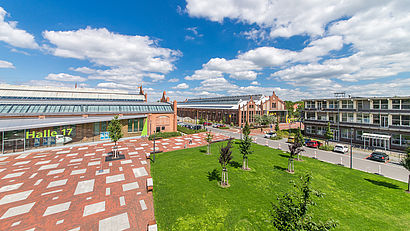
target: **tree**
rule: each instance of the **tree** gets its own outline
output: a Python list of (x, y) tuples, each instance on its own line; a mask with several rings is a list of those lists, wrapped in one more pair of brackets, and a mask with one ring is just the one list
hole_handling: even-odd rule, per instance
[(303, 150), (302, 146), (298, 146), (295, 142), (294, 144), (291, 144), (287, 147), (289, 147), (289, 152), (288, 167), (287, 171), (290, 173), (294, 173), (294, 157), (299, 155), (304, 149)]
[(253, 153), (252, 152), (251, 150), (250, 150), (252, 142), (252, 138), (249, 136), (250, 132), (250, 129), (248, 123), (246, 123), (244, 128), (243, 129), (243, 138), (240, 142), (240, 146), (239, 146), (241, 154), (243, 155), (243, 162), (242, 169), (245, 170), (250, 170), (250, 168), (248, 166), (248, 155)]
[(276, 119), (276, 116), (272, 115), (255, 115), (254, 118), (255, 123), (261, 126), (265, 125), (269, 125), (270, 124), (275, 123)]
[(115, 115), (113, 119), (110, 122), (107, 128), (107, 130), (109, 133), (109, 134), (111, 141), (115, 143), (114, 147), (113, 148), (114, 157), (116, 158), (118, 157), (118, 153), (117, 142), (119, 140), (123, 137), (122, 128), (120, 121), (118, 118), (118, 115)]
[[(298, 128), (294, 141), (294, 144), (298, 147), (303, 147), (304, 139), (300, 128)], [(301, 151), (297, 153), (297, 159), (300, 160), (300, 155)]]
[(300, 182), (293, 182), (294, 189), (289, 193), (285, 193), (284, 195), (277, 198), (278, 203), (276, 204), (272, 203), (272, 208), (271, 213), (273, 225), (280, 231), (307, 230), (329, 230), (333, 229), (337, 226), (337, 222), (333, 220), (323, 221), (315, 221), (309, 212), (309, 208), (315, 205), (315, 203), (312, 199), (312, 195), (319, 197), (323, 197), (323, 194), (315, 190), (310, 187), (310, 182), (313, 178), (308, 174), (305, 176), (300, 178)]
[(405, 169), (406, 168), (409, 171), (408, 186), (407, 192), (410, 193), (410, 145), (408, 148), (407, 146), (406, 154), (405, 158), (401, 161), (401, 163)]
[(280, 131), (279, 122), (277, 119), (275, 125), (275, 130), (276, 132)]
[(329, 143), (329, 140), (333, 139), (333, 133), (330, 128), (330, 122), (328, 122), (327, 130), (326, 131), (325, 135), (326, 141), (326, 145), (330, 144)]
[(208, 155), (212, 154), (210, 152), (210, 143), (212, 142), (213, 136), (210, 132), (207, 132), (207, 136), (205, 137), (205, 141), (208, 143), (207, 148), (207, 153)]
[(232, 159), (232, 149), (231, 151), (232, 146), (232, 142), (230, 139), (225, 147), (221, 147), (220, 150), (219, 162), (221, 165), (222, 169), (222, 173), (221, 186), (224, 187), (229, 187), (228, 175), (227, 168), (226, 168), (229, 163)]
[(260, 126), (262, 126), (264, 122), (263, 117), (260, 115), (255, 115), (254, 118), (255, 123), (259, 125)]
[(203, 124), (202, 125), (206, 122), (205, 121), (202, 117), (202, 115), (199, 121), (199, 124)]

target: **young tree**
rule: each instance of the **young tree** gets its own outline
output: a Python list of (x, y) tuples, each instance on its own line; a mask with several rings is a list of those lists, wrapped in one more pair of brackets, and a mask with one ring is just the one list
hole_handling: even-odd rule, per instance
[[(303, 147), (304, 139), (300, 128), (298, 128), (298, 129), (295, 136), (294, 143), (297, 147)], [(301, 151), (297, 153), (297, 160), (300, 160), (300, 155)]]
[(212, 142), (213, 136), (210, 132), (207, 132), (207, 136), (205, 137), (205, 141), (208, 143), (207, 148), (207, 153), (208, 155), (212, 154), (210, 152), (210, 143)]
[(243, 129), (243, 138), (240, 142), (240, 146), (239, 146), (241, 154), (243, 155), (243, 162), (242, 169), (245, 170), (250, 170), (250, 168), (248, 166), (248, 155), (253, 153), (252, 152), (251, 150), (250, 150), (252, 142), (252, 138), (249, 136), (250, 132), (250, 129), (248, 123), (246, 123), (244, 128)]
[(254, 118), (255, 123), (259, 125), (260, 126), (262, 126), (264, 122), (263, 116), (259, 115), (255, 115)]
[(401, 163), (405, 169), (406, 168), (409, 171), (408, 186), (407, 192), (410, 193), (410, 146), (408, 146), (406, 152), (407, 152), (405, 157), (401, 162)]
[(118, 115), (115, 115), (113, 119), (110, 122), (107, 128), (107, 130), (109, 133), (110, 138), (115, 144), (113, 148), (114, 157), (117, 158), (118, 158), (118, 154), (117, 141), (123, 137), (122, 128), (120, 121), (118, 118)]
[(221, 147), (220, 151), (219, 162), (221, 165), (222, 169), (222, 173), (221, 186), (224, 187), (229, 187), (228, 175), (227, 168), (226, 168), (229, 163), (232, 159), (232, 150), (231, 152), (232, 145), (232, 141), (230, 140), (225, 147)]
[(333, 229), (337, 226), (337, 222), (333, 220), (323, 221), (315, 221), (309, 212), (309, 208), (315, 204), (311, 197), (313, 195), (317, 197), (323, 197), (323, 194), (315, 190), (310, 187), (310, 182), (313, 178), (308, 174), (305, 176), (300, 178), (300, 182), (297, 183), (293, 182), (294, 190), (291, 192), (277, 198), (278, 203), (276, 204), (272, 203), (272, 208), (271, 213), (273, 225), (280, 231), (307, 230), (329, 230)]
[(326, 141), (326, 145), (330, 144), (329, 143), (329, 140), (333, 139), (333, 133), (330, 128), (330, 122), (328, 122), (327, 130), (326, 131), (325, 135)]
[(295, 156), (298, 156), (304, 149), (303, 150), (302, 146), (299, 146), (296, 143), (288, 145), (289, 149), (288, 169), (287, 171), (290, 173), (294, 173), (294, 160)]
[(275, 130), (276, 132), (280, 131), (279, 122), (277, 118), (275, 125)]

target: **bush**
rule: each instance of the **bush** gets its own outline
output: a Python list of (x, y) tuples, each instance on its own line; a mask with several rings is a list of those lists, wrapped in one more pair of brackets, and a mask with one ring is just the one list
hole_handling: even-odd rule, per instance
[(181, 126), (178, 125), (177, 128), (178, 131), (186, 134), (193, 134), (197, 133), (204, 132), (207, 130), (205, 129), (201, 129), (197, 130), (191, 129)]
[[(157, 132), (155, 135), (155, 137), (156, 139), (161, 138), (167, 138), (181, 136), (181, 133), (179, 132)], [(155, 139), (154, 138), (154, 134), (152, 135), (150, 135), (148, 139), (151, 140)]]
[(334, 147), (333, 145), (323, 145), (319, 147), (319, 149), (327, 151), (333, 151)]
[(275, 140), (279, 140), (285, 138), (287, 138), (289, 135), (287, 131), (280, 130), (275, 133), (277, 134), (276, 137), (273, 137), (270, 139)]
[(219, 127), (219, 129), (229, 129), (229, 127)]

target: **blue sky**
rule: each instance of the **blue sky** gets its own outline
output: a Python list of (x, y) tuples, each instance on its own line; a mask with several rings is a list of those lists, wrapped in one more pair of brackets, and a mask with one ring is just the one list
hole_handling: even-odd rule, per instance
[(344, 91), (355, 96), (386, 95), (410, 95), (410, 29), (409, 6), (403, 1), (324, 1), (320, 3), (313, 1), (222, 0), (150, 1), (26, 1), (4, 0), (0, 4), (0, 83), (60, 86), (74, 86), (76, 82), (80, 87), (133, 90), (142, 84), (147, 91), (151, 100), (157, 100), (165, 89), (172, 99), (182, 100), (186, 98), (257, 93), (270, 94), (274, 90), (282, 99), (295, 100), (313, 97), (328, 97), (337, 91)]

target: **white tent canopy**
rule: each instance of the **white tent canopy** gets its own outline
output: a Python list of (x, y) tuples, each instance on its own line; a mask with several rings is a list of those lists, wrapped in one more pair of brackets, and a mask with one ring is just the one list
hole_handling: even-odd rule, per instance
[[(390, 147), (390, 140), (391, 136), (387, 135), (376, 134), (368, 133), (363, 133), (362, 135), (364, 144), (364, 148), (366, 148), (366, 143), (370, 146), (384, 147), (385, 150), (388, 150)], [(373, 146), (372, 144), (373, 142)]]
[(369, 133), (363, 133), (362, 136), (364, 138), (370, 138), (375, 139), (388, 140), (392, 137), (388, 135), (373, 134)]

